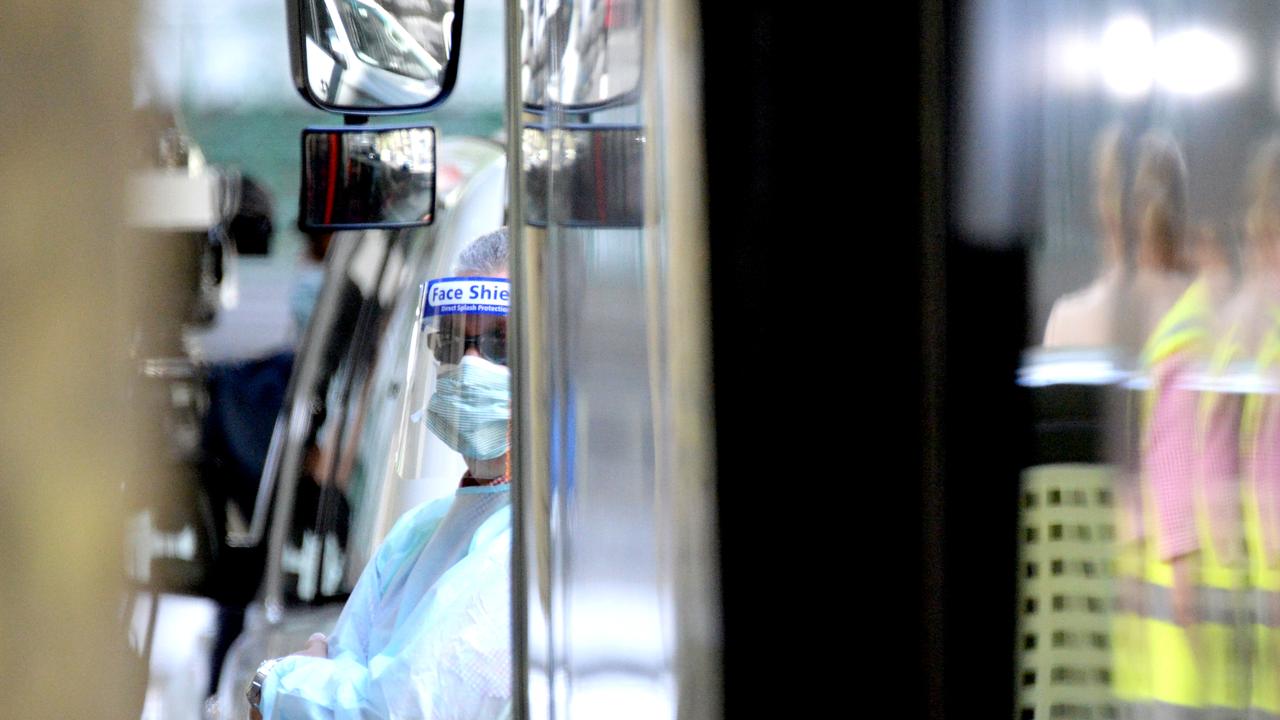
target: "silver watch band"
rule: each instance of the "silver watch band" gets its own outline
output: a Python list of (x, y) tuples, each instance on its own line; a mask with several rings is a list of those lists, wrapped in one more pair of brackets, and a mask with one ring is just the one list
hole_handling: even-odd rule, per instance
[(262, 662), (259, 666), (246, 692), (246, 697), (251, 707), (257, 710), (261, 711), (262, 688), (266, 678), (275, 664), (282, 658), (272, 658)]

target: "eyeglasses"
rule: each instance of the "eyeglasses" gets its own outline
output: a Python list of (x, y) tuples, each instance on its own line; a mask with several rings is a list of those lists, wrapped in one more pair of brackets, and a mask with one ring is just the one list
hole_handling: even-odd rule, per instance
[(440, 329), (427, 335), (427, 343), (437, 360), (445, 364), (457, 364), (466, 353), (467, 348), (474, 347), (482, 358), (497, 364), (507, 366), (507, 333), (505, 321), (494, 325), (477, 334), (466, 334), (463, 322), (444, 322)]

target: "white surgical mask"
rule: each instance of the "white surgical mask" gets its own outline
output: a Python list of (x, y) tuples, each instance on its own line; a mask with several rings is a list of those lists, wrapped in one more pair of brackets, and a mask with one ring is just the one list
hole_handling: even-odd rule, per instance
[(490, 460), (503, 456), (509, 448), (508, 428), (510, 420), (510, 372), (508, 368), (473, 355), (463, 357), (458, 364), (441, 373), (437, 379), (435, 391), (427, 406), (427, 426), (446, 444), (467, 458)]

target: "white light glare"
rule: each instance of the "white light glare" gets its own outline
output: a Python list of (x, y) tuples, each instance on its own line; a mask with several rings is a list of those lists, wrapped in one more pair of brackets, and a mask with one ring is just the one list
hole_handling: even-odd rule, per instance
[(1151, 28), (1146, 20), (1137, 16), (1122, 16), (1112, 20), (1104, 30), (1101, 41), (1099, 62), (1104, 84), (1114, 94), (1123, 98), (1133, 98), (1143, 96), (1150, 92), (1155, 78), (1155, 45)]
[(1078, 90), (1088, 88), (1099, 74), (1099, 49), (1097, 43), (1079, 34), (1059, 37), (1050, 48), (1050, 56), (1049, 69), (1058, 84), (1067, 88)]
[(1157, 83), (1165, 90), (1180, 95), (1201, 96), (1239, 87), (1244, 81), (1244, 67), (1243, 54), (1239, 44), (1199, 27), (1177, 32), (1161, 39), (1156, 48)]
[(1098, 40), (1092, 41), (1078, 35), (1060, 37), (1051, 48), (1051, 70), (1060, 86), (1081, 89), (1099, 81), (1112, 94), (1125, 100), (1146, 97), (1155, 87), (1174, 95), (1196, 97), (1239, 88), (1246, 81), (1246, 65), (1242, 43), (1227, 36), (1199, 27), (1184, 28), (1156, 39), (1149, 22), (1139, 15), (1124, 15), (1109, 20)]
[(1041, 387), (1060, 384), (1104, 385), (1122, 382), (1129, 374), (1107, 360), (1054, 360), (1046, 362), (1039, 362), (1019, 369), (1017, 383), (1025, 387)]

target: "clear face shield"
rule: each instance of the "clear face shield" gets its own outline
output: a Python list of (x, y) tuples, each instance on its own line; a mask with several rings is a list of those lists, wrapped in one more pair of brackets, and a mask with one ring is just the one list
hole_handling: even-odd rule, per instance
[(508, 477), (511, 408), (507, 345), (507, 325), (510, 301), (509, 279), (502, 275), (466, 275), (436, 278), (420, 288), (420, 321), (415, 335), (408, 408), (414, 408), (407, 419), (411, 427), (408, 436), (427, 435), (456, 452), (462, 459), (471, 478), (482, 483)]
[[(388, 283), (373, 291), (394, 303), (377, 358), (367, 369), (354, 372), (370, 374), (359, 401), (344, 415), (361, 429), (351, 440), (359, 445), (350, 458), (352, 481), (348, 493), (353, 510), (346, 570), (350, 588), (396, 522), (418, 506), (455, 494), (461, 486), (495, 484), (508, 476), (511, 407), (506, 338), (510, 293), (503, 266), (496, 273), (454, 272), (474, 233), (459, 234), (438, 244), (414, 245), (402, 268), (388, 270)], [(392, 286), (406, 273), (415, 280)]]

